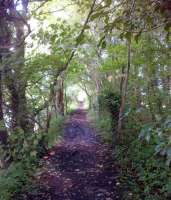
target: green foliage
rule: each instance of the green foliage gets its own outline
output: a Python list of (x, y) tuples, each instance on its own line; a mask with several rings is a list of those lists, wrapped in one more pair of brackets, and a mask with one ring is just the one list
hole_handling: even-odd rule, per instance
[[(104, 3), (103, 7), (101, 4), (97, 5), (97, 8), (91, 17), (91, 21), (102, 19), (104, 23), (104, 33), (111, 33), (113, 29), (114, 30), (116, 29), (120, 31), (120, 38), (124, 38), (131, 42), (131, 38), (134, 38), (137, 42), (142, 33), (144, 32), (151, 31), (160, 27), (162, 31), (164, 31), (168, 33), (170, 33), (170, 26), (169, 13), (168, 15), (169, 10), (167, 0), (165, 6), (165, 1), (163, 2), (154, 2), (152, 3), (148, 1), (143, 1), (139, 0), (132, 2), (133, 1), (128, 1), (124, 2), (120, 0), (115, 4), (114, 4), (110, 1), (107, 0), (102, 3)], [(110, 13), (112, 9), (114, 12)], [(162, 10), (163, 12), (160, 11)]]
[(10, 135), (9, 140), (8, 149), (6, 152), (12, 159), (15, 162), (20, 162), (18, 161), (27, 162), (32, 162), (36, 161), (37, 157), (38, 151), (39, 142), (43, 136), (43, 134), (39, 133), (24, 133), (21, 129), (17, 129)]
[(23, 186), (25, 186), (29, 187), (30, 182), (30, 178), (33, 174), (35, 170), (35, 164), (31, 164), (30, 162), (17, 162), (11, 164), (8, 169), (0, 171), (0, 189), (1, 193), (0, 196), (0, 200), (11, 200), (13, 196), (22, 190)]
[(99, 106), (101, 110), (106, 110), (104, 109), (108, 110), (109, 113), (111, 113), (113, 120), (117, 121), (119, 112), (120, 105), (121, 99), (120, 95), (117, 93), (112, 92), (109, 90), (104, 90), (104, 92), (103, 90), (99, 96)]
[(104, 142), (106, 142), (110, 144), (114, 141), (113, 140), (112, 125), (111, 118), (106, 114), (104, 114), (104, 118), (100, 118), (97, 123), (97, 127), (99, 128), (100, 132), (100, 134), (104, 140)]
[(116, 37), (115, 45), (113, 45), (109, 44), (106, 49), (107, 49), (108, 55), (108, 56), (104, 61), (100, 67), (100, 72), (110, 72), (114, 70), (117, 70), (124, 66), (126, 66), (127, 62), (126, 58), (127, 52), (126, 45), (122, 42)]
[(40, 133), (42, 132), (36, 133), (24, 133), (21, 129), (17, 129), (10, 135), (8, 145), (5, 150), (5, 154), (10, 158), (12, 158), (13, 162), (20, 162), (20, 161), (24, 162), (35, 163), (38, 157), (43, 154), (46, 150), (54, 145), (57, 141), (61, 135), (62, 133), (61, 129), (62, 129), (64, 118), (59, 116), (56, 120), (56, 118), (52, 119), (48, 133)]
[(60, 140), (61, 136), (62, 137), (63, 132), (62, 130), (65, 118), (62, 116), (58, 116), (57, 118), (53, 118), (51, 121), (49, 131), (48, 129), (48, 134), (46, 136), (46, 140), (48, 144), (48, 148), (50, 148), (55, 144), (56, 144), (57, 141)]
[(152, 141), (155, 142), (155, 153), (165, 157), (166, 159), (166, 165), (169, 166), (170, 166), (171, 162), (171, 141), (170, 137), (171, 127), (171, 119), (168, 117), (167, 119), (158, 121), (159, 122), (146, 124), (142, 127), (139, 137), (141, 139), (145, 139), (148, 143)]
[(99, 133), (102, 138), (104, 141), (105, 142), (111, 144), (113, 140), (112, 125), (111, 115), (107, 112), (103, 111), (103, 115), (102, 112), (100, 116), (99, 115), (98, 117), (96, 113), (90, 111), (89, 114), (89, 118), (93, 120), (92, 121), (96, 124), (94, 125), (99, 131)]
[(162, 158), (155, 156), (155, 145), (152, 143), (146, 144), (148, 143), (142, 143), (137, 139), (132, 138), (130, 134), (126, 136), (133, 139), (131, 143), (124, 146), (117, 147), (117, 152), (118, 158), (122, 167), (121, 182), (126, 185), (129, 185), (129, 189), (133, 194), (133, 199), (156, 200), (161, 200), (165, 199), (169, 194), (169, 186), (171, 178), (170, 168), (166, 166)]
[(49, 149), (53, 147), (61, 139), (63, 132), (62, 130), (64, 121), (64, 116), (60, 116), (60, 115), (56, 118), (57, 117), (53, 117), (50, 123), (50, 126), (48, 130), (48, 133), (43, 133), (41, 134), (39, 133), (40, 136), (36, 146), (35, 151), (34, 151), (38, 158), (40, 158), (46, 154), (48, 150)]
[[(134, 199), (155, 200), (165, 199), (171, 187), (169, 167), (171, 163), (171, 121), (168, 117), (170, 113), (169, 109), (170, 101), (170, 67), (171, 61), (169, 41), (165, 42), (165, 37), (170, 35), (170, 23), (165, 9), (161, 10), (160, 6), (147, 0), (127, 1), (117, 0), (119, 1), (105, 0), (97, 1), (92, 14), (85, 28), (84, 34), (79, 35), (85, 16), (80, 15), (80, 23), (71, 24), (71, 18), (63, 15), (63, 7), (60, 19), (55, 10), (50, 8), (56, 8), (56, 1), (48, 2), (33, 10), (34, 16), (30, 16), (31, 22), (37, 20), (38, 30), (33, 30), (28, 39), (28, 43), (25, 47), (26, 56), (21, 58), (17, 59), (18, 53), (15, 48), (10, 48), (2, 67), (5, 76), (10, 70), (11, 81), (9, 85), (9, 78), (2, 80), (3, 91), (4, 115), (11, 127), (11, 116), (16, 113), (11, 111), (14, 101), (23, 102), (22, 98), (12, 100), (10, 90), (15, 86), (17, 92), (26, 93), (26, 104), (34, 118), (40, 124), (46, 124), (46, 112), (53, 111), (55, 92), (56, 87), (52, 92), (57, 75), (65, 70), (62, 76), (65, 80), (66, 88), (72, 84), (82, 83), (93, 104), (99, 104), (100, 116), (96, 120), (96, 124), (105, 141), (110, 143), (117, 124), (119, 110), (121, 98), (117, 92), (120, 88), (122, 78), (126, 72), (127, 60), (127, 51), (126, 40), (131, 42), (131, 65), (126, 102), (134, 117), (124, 113), (129, 117), (124, 122), (123, 145), (117, 147), (117, 151), (123, 172), (123, 184), (125, 179), (134, 192)], [(48, 148), (52, 147), (62, 135), (63, 117), (52, 118), (48, 133), (38, 130), (34, 133), (25, 133), (19, 128), (10, 134), (8, 145), (0, 151), (5, 158), (14, 160), (7, 170), (3, 171), (0, 180), (0, 199), (7, 200), (16, 192), (20, 191), (22, 186), (28, 181), (31, 169), (36, 166), (38, 158), (44, 154)], [(92, 1), (88, 0), (73, 0), (78, 6), (78, 12), (86, 14), (90, 8)], [(65, 65), (72, 52), (75, 53), (69, 68), (65, 69)], [(66, 98), (68, 106), (73, 99), (73, 93)], [(6, 34), (15, 39), (17, 33)], [(17, 64), (24, 65), (17, 71)], [(101, 91), (97, 103), (96, 94)], [(156, 29), (159, 25), (162, 29)], [(16, 75), (19, 70), (20, 76)], [(125, 199), (129, 197), (126, 193)], [(26, 92), (22, 89), (26, 87)], [(21, 83), (19, 77), (22, 77)], [(108, 80), (111, 75), (112, 79)], [(33, 2), (30, 4), (38, 4)], [(77, 7), (73, 6), (73, 10)]]
[(9, 140), (8, 146), (5, 151), (6, 156), (12, 158), (12, 162), (8, 168), (0, 171), (0, 189), (1, 193), (0, 196), (0, 200), (10, 200), (14, 195), (22, 191), (23, 186), (29, 189), (30, 181), (31, 177), (38, 166), (39, 157), (46, 153), (47, 149), (51, 147), (55, 144), (62, 134), (61, 127), (62, 129), (64, 118), (59, 116), (57, 119), (55, 118), (52, 120), (48, 134), (42, 133), (25, 133), (20, 129), (18, 129), (10, 135)]

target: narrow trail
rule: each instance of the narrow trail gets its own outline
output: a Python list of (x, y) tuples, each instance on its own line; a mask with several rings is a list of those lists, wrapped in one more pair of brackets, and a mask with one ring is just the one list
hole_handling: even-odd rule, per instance
[(91, 126), (86, 116), (86, 112), (80, 109), (74, 112), (66, 122), (64, 128), (64, 136), (63, 141), (51, 150), (48, 155), (44, 157), (44, 167), (41, 173), (37, 174), (35, 180), (37, 189), (32, 191), (31, 193), (24, 194), (21, 199), (30, 200), (116, 200), (121, 199), (119, 195), (117, 177), (118, 173), (117, 168), (112, 158), (112, 150), (108, 146), (104, 144)]

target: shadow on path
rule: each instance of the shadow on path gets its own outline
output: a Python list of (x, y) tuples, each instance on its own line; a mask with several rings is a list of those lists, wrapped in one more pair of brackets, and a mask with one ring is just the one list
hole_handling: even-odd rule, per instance
[(78, 110), (74, 112), (66, 122), (64, 129), (64, 136), (63, 141), (50, 151), (48, 155), (44, 158), (44, 162), (45, 162), (43, 171), (40, 174), (36, 175), (36, 185), (35, 189), (30, 193), (24, 194), (21, 199), (30, 200), (115, 200), (120, 199), (118, 194), (117, 181), (117, 170), (114, 162), (112, 158), (112, 152), (110, 148), (102, 142), (100, 138), (96, 134), (95, 130), (91, 127), (87, 119), (85, 110)]

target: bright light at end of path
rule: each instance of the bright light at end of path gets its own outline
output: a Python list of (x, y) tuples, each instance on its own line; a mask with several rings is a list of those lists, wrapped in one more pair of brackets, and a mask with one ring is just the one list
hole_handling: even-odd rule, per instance
[(84, 93), (86, 92), (80, 91), (77, 96), (77, 100), (80, 102), (84, 102), (86, 99), (87, 95)]

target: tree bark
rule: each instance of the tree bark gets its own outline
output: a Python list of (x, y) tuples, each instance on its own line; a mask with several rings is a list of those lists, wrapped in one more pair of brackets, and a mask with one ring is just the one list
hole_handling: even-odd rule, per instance
[(59, 76), (56, 82), (56, 85), (54, 89), (55, 107), (57, 114), (58, 115), (64, 115), (64, 83), (63, 78)]
[(121, 97), (121, 104), (119, 112), (118, 129), (117, 127), (118, 140), (122, 140), (123, 136), (121, 130), (122, 132), (122, 125), (124, 112), (126, 101), (126, 96), (128, 84), (129, 75), (131, 64), (131, 42), (128, 41), (127, 43), (128, 51), (128, 57), (127, 70), (125, 76), (125, 78), (123, 82)]
[(26, 5), (24, 1), (22, 1), (23, 5), (23, 7), (22, 14), (19, 14), (14, 5), (14, 1), (10, 9), (10, 15), (14, 17), (13, 25), (14, 23), (15, 32), (11, 34), (16, 35), (15, 48), (15, 52), (13, 58), (13, 62), (12, 64), (11, 62), (9, 66), (7, 66), (6, 73), (7, 78), (6, 81), (7, 86), (11, 95), (11, 99), (12, 121), (12, 129), (14, 129), (17, 127), (21, 128), (26, 132), (34, 131), (33, 130), (33, 125), (32, 123), (29, 119), (29, 114), (27, 106), (26, 91), (27, 80), (25, 79), (23, 71), (24, 63), (25, 50), (24, 39), (24, 35), (25, 33), (24, 28), (26, 21)]

